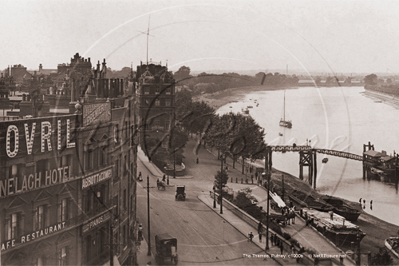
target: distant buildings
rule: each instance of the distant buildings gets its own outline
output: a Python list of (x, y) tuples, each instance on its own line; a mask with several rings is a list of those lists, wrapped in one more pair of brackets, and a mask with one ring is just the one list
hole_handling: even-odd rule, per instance
[[(29, 88), (36, 93), (26, 94), (10, 106), (9, 94), (4, 93), (0, 100), (4, 109), (0, 116), (0, 238), (1, 265), (100, 265), (109, 264), (111, 247), (116, 261), (122, 265), (133, 265), (136, 259), (135, 243), (137, 231), (136, 222), (136, 160), (137, 148), (131, 137), (136, 126), (134, 84), (126, 88), (127, 79), (107, 79), (99, 68), (92, 70), (90, 60), (82, 59), (77, 53), (69, 65), (60, 67), (67, 77), (61, 90), (57, 90), (52, 94), (42, 94), (32, 88), (42, 88), (42, 83), (33, 74)], [(4, 91), (12, 91), (13, 82), (3, 77), (0, 81), (0, 94)]]

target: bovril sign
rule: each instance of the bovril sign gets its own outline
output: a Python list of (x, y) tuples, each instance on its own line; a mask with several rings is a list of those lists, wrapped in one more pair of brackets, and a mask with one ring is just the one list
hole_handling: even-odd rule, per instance
[[(50, 151), (74, 148), (76, 144), (72, 139), (73, 132), (75, 129), (74, 125), (76, 117), (74, 116), (64, 116), (66, 117), (46, 118), (30, 119), (9, 121), (0, 123), (0, 138), (5, 141), (1, 141), (0, 145), (4, 145), (1, 149), (1, 155), (5, 154), (9, 158), (17, 157), (19, 154), (24, 153), (24, 155), (31, 155), (34, 150), (42, 153)], [(40, 134), (40, 136), (35, 136)]]

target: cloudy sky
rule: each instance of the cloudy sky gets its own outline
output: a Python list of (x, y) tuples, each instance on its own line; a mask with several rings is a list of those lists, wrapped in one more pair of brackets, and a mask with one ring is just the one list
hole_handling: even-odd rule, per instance
[(298, 69), (310, 71), (358, 73), (384, 72), (399, 73), (399, 1), (351, 1), (347, 0), (333, 1), (289, 1), (235, 0), (223, 1), (186, 0), (178, 1), (170, 0), (128, 1), (100, 0), (82, 1), (44, 0), (26, 1), (2, 1), (0, 12), (1, 38), (0, 69), (4, 69), (8, 65), (21, 64), (31, 69), (37, 69), (41, 62), (44, 68), (55, 69), (59, 63), (68, 63), (73, 55), (78, 52), (86, 58), (90, 56), (92, 63), (105, 58), (109, 67), (116, 69), (146, 61), (147, 48), (147, 29), (149, 24), (148, 58), (164, 64), (167, 59), (170, 70), (176, 71), (180, 66), (185, 65), (196, 71), (219, 69), (227, 70), (274, 69)]

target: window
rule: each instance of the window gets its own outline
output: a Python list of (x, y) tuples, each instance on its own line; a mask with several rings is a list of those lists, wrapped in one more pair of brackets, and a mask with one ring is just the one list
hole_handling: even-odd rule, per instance
[(127, 202), (127, 196), (126, 189), (124, 189), (123, 194), (123, 207), (125, 211), (127, 208), (126, 204)]
[(161, 88), (157, 87), (155, 89), (155, 94), (159, 94), (160, 93), (160, 89)]
[(105, 153), (105, 148), (101, 148), (103, 149), (100, 149), (99, 156), (99, 165), (101, 166), (105, 165), (105, 156), (104, 151)]
[(166, 89), (166, 94), (171, 94), (171, 88), (169, 87), (167, 88)]
[(34, 218), (34, 230), (44, 229), (46, 226), (46, 216), (47, 206), (45, 205), (40, 205), (35, 209)]
[(156, 99), (155, 104), (155, 106), (160, 106), (160, 100), (158, 99)]
[(170, 121), (169, 120), (165, 120), (165, 129), (169, 130), (170, 128)]
[(128, 123), (129, 122), (125, 121), (125, 125), (124, 129), (125, 133), (125, 138), (127, 141), (128, 137), (128, 132), (129, 130)]
[(119, 177), (119, 160), (116, 160), (115, 163), (115, 178)]
[(87, 153), (87, 162), (86, 169), (89, 170), (93, 168), (93, 150), (88, 150)]
[(127, 236), (126, 225), (124, 225), (123, 228), (123, 246), (124, 248), (127, 244), (127, 240), (126, 242), (127, 239)]
[(91, 247), (92, 243), (91, 239), (91, 235), (88, 235), (86, 238), (85, 244), (86, 248), (86, 262), (88, 262), (91, 258), (91, 252), (92, 248)]
[(11, 214), (7, 223), (7, 240), (11, 240), (17, 238), (19, 235), (19, 230), (20, 214), (18, 213), (13, 213), (15, 214)]
[(67, 258), (68, 258), (67, 253), (67, 249), (69, 248), (65, 247), (62, 247), (59, 251), (59, 264), (57, 265), (62, 266), (68, 265)]
[(67, 221), (67, 220), (71, 218), (71, 209), (72, 211), (70, 201), (68, 198), (64, 198), (66, 199), (62, 199), (60, 205), (59, 203), (58, 216), (58, 221), (61, 222)]
[(113, 203), (115, 206), (114, 211), (114, 213), (117, 217), (119, 214), (119, 210), (118, 205), (119, 207), (118, 202), (118, 196), (115, 196), (113, 199)]
[(150, 94), (150, 88), (148, 87), (144, 87), (144, 94)]
[(91, 189), (90, 189), (86, 191), (85, 196), (85, 212), (88, 213), (91, 209), (92, 211), (93, 205), (93, 193)]
[(35, 266), (44, 266), (45, 264), (45, 258), (43, 257), (39, 257), (36, 259)]
[(171, 100), (169, 99), (165, 99), (165, 106), (171, 106)]
[(127, 159), (127, 155), (125, 155), (124, 158), (124, 167), (123, 165), (124, 170), (124, 174), (126, 175), (128, 170), (127, 164), (128, 165)]
[(117, 142), (119, 141), (119, 135), (118, 137), (119, 132), (119, 128), (118, 124), (115, 124), (114, 129), (114, 141)]

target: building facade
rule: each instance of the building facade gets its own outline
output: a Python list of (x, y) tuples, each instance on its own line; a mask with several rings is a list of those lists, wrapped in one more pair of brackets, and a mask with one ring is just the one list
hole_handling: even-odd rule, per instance
[[(28, 97), (21, 100), (23, 115), (19, 115), (13, 110), (15, 120), (0, 122), (0, 223), (1, 265), (104, 265), (109, 264), (112, 255), (114, 261), (122, 265), (133, 265), (136, 260), (135, 242), (137, 233), (136, 224), (136, 171), (137, 148), (131, 137), (136, 127), (133, 87), (129, 92), (123, 89), (124, 81), (109, 80), (98, 76), (86, 98), (76, 86), (69, 96), (70, 101), (65, 101), (63, 106), (56, 106), (68, 110), (65, 115), (49, 108), (36, 117), (28, 116), (30, 107), (30, 113), (35, 113)], [(87, 90), (87, 86), (80, 84), (82, 89)], [(77, 92), (72, 100), (71, 94)]]
[(162, 66), (161, 64), (150, 62), (151, 63), (137, 65), (136, 77), (137, 91), (136, 89), (137, 98), (138, 114), (140, 126), (140, 143), (143, 150), (149, 157), (153, 157), (151, 153), (151, 147), (157, 146), (158, 142), (162, 141), (161, 147), (157, 148), (159, 153), (167, 153), (167, 139), (162, 140), (164, 135), (167, 134), (174, 117), (175, 103), (175, 86), (173, 76), (171, 72), (169, 72), (167, 66)]

